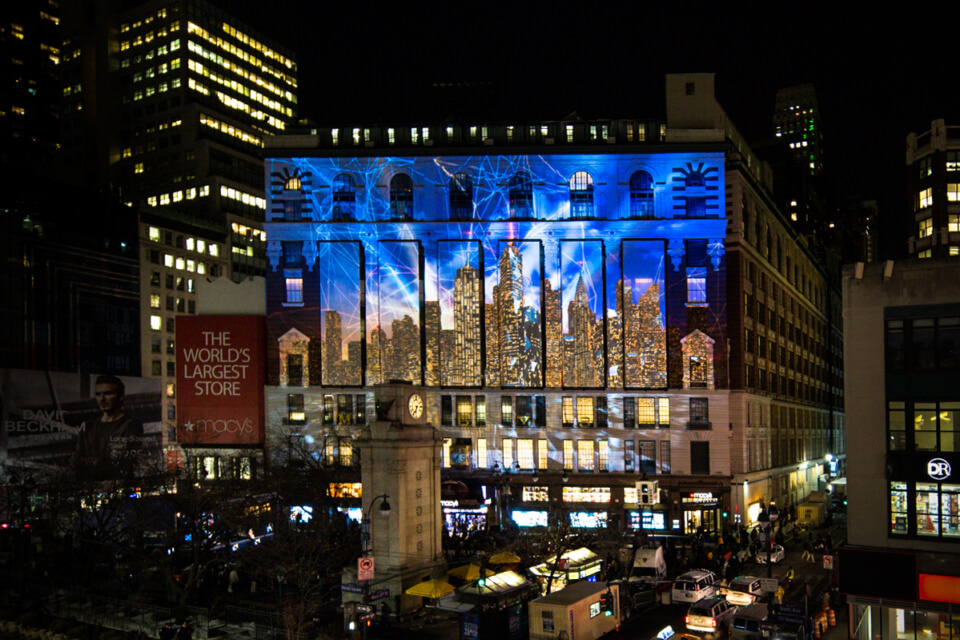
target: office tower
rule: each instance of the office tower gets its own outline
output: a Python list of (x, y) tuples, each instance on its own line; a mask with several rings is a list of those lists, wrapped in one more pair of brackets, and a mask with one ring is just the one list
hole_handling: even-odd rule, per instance
[(906, 231), (908, 255), (922, 259), (947, 257), (960, 255), (960, 136), (957, 132), (960, 127), (947, 125), (943, 119), (933, 120), (929, 130), (920, 134), (912, 133), (907, 136), (906, 166), (908, 192), (901, 223), (898, 228)]
[(816, 92), (812, 84), (804, 84), (781, 89), (776, 94), (773, 120), (776, 137), (780, 143), (790, 149), (791, 154), (810, 175), (819, 175), (823, 169), (823, 142), (819, 109)]

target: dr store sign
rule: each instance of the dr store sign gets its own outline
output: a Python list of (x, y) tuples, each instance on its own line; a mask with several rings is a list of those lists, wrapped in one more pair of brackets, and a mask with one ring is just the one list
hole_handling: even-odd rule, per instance
[(949, 479), (952, 474), (952, 468), (950, 463), (943, 458), (938, 458), (929, 459), (926, 465), (926, 474), (932, 479), (938, 481), (943, 481)]

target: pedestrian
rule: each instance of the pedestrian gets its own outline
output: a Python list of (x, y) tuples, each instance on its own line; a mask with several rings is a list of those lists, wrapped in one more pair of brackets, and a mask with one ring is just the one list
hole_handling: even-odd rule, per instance
[(163, 625), (160, 631), (159, 636), (160, 640), (175, 640), (176, 630), (173, 625), (169, 621)]
[(175, 638), (175, 640), (192, 640), (193, 636), (193, 631), (187, 620), (184, 620), (181, 626), (177, 631)]

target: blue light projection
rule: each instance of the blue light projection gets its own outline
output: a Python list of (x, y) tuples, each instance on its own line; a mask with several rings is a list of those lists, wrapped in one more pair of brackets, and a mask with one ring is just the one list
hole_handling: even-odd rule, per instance
[[(292, 194), (272, 189), (267, 225), (269, 255), (276, 268), (284, 241), (302, 242), (309, 265), (315, 243), (323, 345), (322, 385), (339, 386), (374, 384), (393, 379), (446, 387), (663, 388), (667, 386), (666, 297), (687, 295), (680, 265), (685, 239), (704, 239), (721, 250), (727, 222), (723, 219), (722, 153), (664, 154), (433, 157), (293, 158), (267, 160), (269, 174), (310, 176), (299, 196), (309, 202), (293, 220), (279, 201)], [(578, 199), (578, 210), (594, 212), (595, 219), (570, 219), (570, 177), (583, 170), (591, 176), (590, 208)], [(473, 206), (456, 209), (469, 219), (451, 221), (450, 181), (458, 172), (470, 176)], [(348, 173), (355, 190), (349, 221), (339, 205), (337, 222), (330, 222), (334, 206), (350, 200), (341, 192), (335, 203), (330, 186), (348, 184), (341, 174)], [(631, 183), (653, 190), (641, 207), (631, 206)], [(390, 184), (414, 185), (403, 194), (403, 206), (391, 206)], [(680, 190), (702, 217), (692, 219), (674, 195)], [(676, 290), (667, 288), (667, 271), (674, 272)], [(691, 166), (705, 179), (689, 180)], [(641, 170), (651, 178), (631, 180)], [(706, 268), (719, 269), (719, 257)], [(393, 180), (401, 172), (412, 179)]]

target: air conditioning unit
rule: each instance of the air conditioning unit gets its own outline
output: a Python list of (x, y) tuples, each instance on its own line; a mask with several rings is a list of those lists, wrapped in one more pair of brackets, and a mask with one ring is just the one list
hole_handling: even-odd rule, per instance
[(638, 504), (641, 506), (650, 506), (659, 504), (660, 500), (660, 495), (658, 481), (637, 481), (636, 485), (638, 497)]

